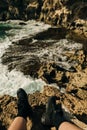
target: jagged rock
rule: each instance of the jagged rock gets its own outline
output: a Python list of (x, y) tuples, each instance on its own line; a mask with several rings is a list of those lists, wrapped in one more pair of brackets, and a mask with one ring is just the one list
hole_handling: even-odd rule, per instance
[[(8, 65), (8, 69), (11, 71), (13, 69), (19, 70), (23, 72), (26, 75), (30, 75), (34, 77), (43, 78), (46, 82), (51, 83), (57, 82), (55, 83), (61, 82), (65, 83), (68, 82), (68, 77), (67, 79), (66, 73), (67, 71), (72, 72), (80, 71), (83, 67), (84, 66), (86, 61), (85, 62), (86, 57), (85, 52), (81, 49), (83, 48), (81, 44), (77, 43), (80, 45), (76, 47), (72, 46), (73, 42), (69, 40), (64, 44), (62, 44), (62, 40), (60, 45), (59, 40), (62, 38), (60, 37), (65, 38), (68, 34), (66, 29), (65, 31), (64, 28), (51, 28), (46, 31), (39, 33), (29, 38), (24, 38), (20, 40), (15, 42), (11, 45), (9, 47), (3, 55), (2, 58), (2, 63), (6, 65)], [(33, 41), (33, 39), (36, 39), (36, 41)], [(59, 51), (60, 47), (62, 49)], [(64, 30), (64, 32), (62, 31)]]
[(10, 1), (12, 0), (7, 1), (1, 0), (0, 9), (1, 10), (0, 15), (0, 20), (17, 19), (21, 19), (25, 20), (32, 19), (40, 19), (40, 20), (53, 25), (59, 26), (63, 26), (74, 31), (76, 33), (80, 35), (82, 35), (87, 38), (87, 29), (86, 31), (87, 23), (87, 2), (84, 0), (85, 1), (79, 0), (78, 1), (72, 0), (51, 0), (53, 1), (47, 0), (29, 0), (23, 1), (25, 0), (19, 1), (21, 0)]
[(21, 16), (19, 16), (19, 11), (17, 7), (9, 6), (9, 10), (8, 8), (9, 14), (9, 18), (6, 19), (15, 19), (13, 18), (17, 19)]
[(80, 88), (81, 89), (86, 90), (87, 88), (87, 80), (86, 82), (87, 74), (87, 68), (85, 69), (84, 69), (74, 73), (70, 73), (70, 76), (68, 71), (67, 73), (68, 78), (69, 76), (69, 83), (67, 85), (66, 91), (67, 89), (67, 91), (72, 93), (75, 89), (76, 90), (76, 94)]
[[(74, 122), (85, 130), (87, 129), (87, 1), (77, 0), (43, 0), (45, 1), (39, 0), (22, 0), (20, 3), (20, 0), (8, 0), (10, 1), (0, 0), (0, 20), (15, 19), (24, 19), (24, 20), (33, 18), (38, 19), (45, 22), (53, 25), (62, 26), (68, 28), (68, 30), (59, 28), (51, 28), (44, 32), (38, 34), (31, 38), (23, 39), (17, 42), (14, 42), (13, 45), (8, 48), (2, 58), (3, 64), (8, 65), (9, 70), (16, 69), (21, 71), (25, 74), (30, 75), (33, 77), (41, 78), (48, 83), (57, 83), (60, 88), (64, 87), (66, 93), (62, 93), (56, 88), (45, 86), (43, 93), (38, 92), (29, 95), (29, 101), (32, 106), (35, 113), (33, 128), (35, 130), (39, 129), (43, 130), (43, 126), (40, 124), (40, 118), (45, 109), (45, 105), (49, 96), (55, 95), (58, 96), (61, 101), (70, 112), (70, 113), (74, 115), (79, 119)], [(6, 130), (12, 121), (15, 117), (17, 113), (17, 99), (6, 95), (4, 96), (0, 96), (0, 129)], [(68, 47), (61, 44), (59, 47), (63, 49), (61, 55), (58, 54), (59, 49), (57, 44), (57, 40), (60, 40), (60, 34), (62, 38), (72, 39), (78, 42), (84, 43), (83, 46), (85, 48), (77, 48), (77, 50), (68, 48)], [(30, 130), (32, 126), (32, 121), (28, 121), (27, 127), (28, 126)], [(70, 33), (72, 34), (67, 33), (69, 29), (74, 31)], [(55, 40), (50, 42), (44, 40)], [(39, 40), (34, 42), (33, 43), (33, 39)], [(65, 62), (70, 63), (65, 65)], [(51, 52), (53, 55), (49, 56)], [(38, 128), (36, 127), (38, 123)]]
[[(73, 117), (74, 117), (73, 115), (71, 119), (71, 115), (72, 114), (76, 115), (77, 117), (74, 121), (76, 124), (77, 125), (85, 130), (87, 129), (87, 121), (85, 117), (87, 116), (86, 114), (87, 112), (87, 106), (86, 99), (84, 100), (80, 100), (80, 99), (73, 96), (69, 94), (64, 94), (60, 93), (60, 92), (57, 88), (50, 86), (45, 86), (43, 91), (40, 93), (41, 92), (36, 92), (28, 95), (30, 105), (31, 105), (34, 112), (34, 117), (33, 115), (32, 119), (27, 118), (27, 129), (30, 130), (32, 129), (37, 130), (42, 130), (46, 129), (41, 123), (41, 117), (45, 110), (46, 105), (45, 107), (47, 101), (50, 96), (52, 96), (56, 95), (58, 98), (57, 104), (61, 103), (60, 102), (65, 104), (66, 108), (68, 108), (69, 111), (66, 111), (66, 110), (63, 106), (63, 109), (65, 109), (66, 112), (63, 113), (67, 114), (66, 113), (68, 114), (68, 119), (73, 121)], [(7, 130), (9, 126), (12, 122), (15, 117), (16, 117), (17, 113), (17, 99), (13, 97), (6, 95), (2, 96), (0, 96), (0, 129)], [(55, 130), (55, 128), (51, 128), (51, 130)], [(72, 113), (70, 115), (69, 110)], [(84, 120), (81, 119), (85, 118), (84, 119)]]
[(34, 19), (39, 17), (37, 13), (38, 12), (39, 4), (36, 0), (35, 2), (29, 3), (29, 5), (28, 5), (26, 10), (27, 12), (28, 19)]

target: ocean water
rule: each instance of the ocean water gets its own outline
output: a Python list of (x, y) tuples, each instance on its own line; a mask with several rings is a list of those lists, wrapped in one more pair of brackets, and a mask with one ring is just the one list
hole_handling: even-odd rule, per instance
[[(40, 79), (34, 79), (29, 76), (25, 76), (22, 72), (15, 70), (15, 69), (9, 72), (7, 66), (2, 64), (2, 60), (1, 58), (5, 52), (8, 47), (13, 43), (11, 42), (17, 41), (24, 38), (28, 38), (35, 35), (36, 34), (45, 30), (46, 30), (52, 26), (45, 24), (41, 22), (37, 22), (33, 20), (29, 21), (27, 21), (25, 25), (21, 25), (19, 24), (20, 22), (23, 23), (23, 21), (17, 21), (12, 20), (5, 22), (0, 22), (0, 95), (8, 94), (14, 96), (16, 96), (17, 89), (21, 87), (22, 88), (28, 93), (32, 93), (36, 91), (41, 91), (46, 83)], [(41, 57), (43, 61), (44, 54), (45, 55), (47, 55), (48, 59), (46, 59), (51, 61), (53, 60), (58, 64), (63, 67), (68, 69), (69, 67), (70, 69), (70, 65), (67, 61), (66, 63), (66, 57), (64, 57), (63, 53), (66, 49), (70, 51), (76, 48), (76, 49), (80, 49), (82, 46), (81, 44), (74, 42), (75, 41), (70, 42), (66, 39), (62, 39), (55, 41), (55, 45), (52, 47), (48, 47), (45, 49), (43, 48), (40, 53), (38, 50), (36, 54), (39, 57)], [(47, 38), (47, 40), (45, 39), (43, 43), (44, 45), (44, 42), (48, 42), (50, 43), (54, 41), (53, 39), (49, 40)], [(61, 57), (62, 61), (63, 62), (59, 62), (58, 60), (58, 56)], [(35, 42), (35, 41), (36, 40), (32, 41)]]
[(14, 96), (16, 96), (16, 92), (19, 87), (20, 89), (20, 87), (25, 89), (27, 93), (32, 93), (36, 91), (36, 90), (40, 91), (42, 90), (44, 85), (45, 85), (45, 82), (40, 79), (33, 79), (29, 76), (24, 76), (23, 73), (19, 72), (20, 71), (13, 70), (9, 72), (7, 66), (3, 65), (2, 62), (1, 58), (5, 51), (12, 43), (12, 42), (26, 37), (30, 37), (35, 34), (44, 30), (48, 29), (51, 26), (41, 23), (42, 22), (38, 22), (31, 20), (33, 21), (30, 21), (26, 22), (26, 25), (19, 25), (20, 21), (14, 21), (0, 22), (0, 95), (8, 94)]

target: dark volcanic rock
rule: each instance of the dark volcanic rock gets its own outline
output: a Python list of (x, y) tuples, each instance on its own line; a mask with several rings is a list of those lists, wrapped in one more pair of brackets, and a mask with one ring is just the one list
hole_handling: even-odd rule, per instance
[[(84, 52), (80, 49), (82, 49), (82, 45), (79, 44), (79, 47), (72, 47), (73, 42), (71, 41), (66, 41), (66, 43), (64, 44), (62, 44), (63, 40), (61, 40), (61, 38), (65, 38), (67, 34), (67, 30), (66, 30), (62, 28), (51, 28), (46, 31), (39, 33), (34, 36), (30, 38), (21, 39), (21, 40), (12, 43), (14, 44), (10, 45), (6, 52), (3, 54), (2, 59), (2, 63), (6, 65), (8, 65), (8, 67), (10, 71), (13, 69), (19, 70), (23, 72), (26, 75), (37, 76), (42, 77), (44, 76), (39, 76), (38, 70), (43, 66), (43, 69), (41, 70), (44, 70), (44, 67), (47, 68), (48, 68), (46, 71), (44, 71), (45, 77), (48, 77), (48, 75), (54, 78), (53, 75), (53, 70), (59, 71), (63, 72), (68, 71), (76, 71), (78, 70), (77, 66), (82, 66), (84, 63), (85, 57)], [(47, 67), (46, 66), (50, 66), (50, 68), (52, 68), (49, 72), (49, 68)], [(52, 78), (49, 77), (49, 80), (52, 80)], [(62, 77), (63, 82), (64, 81), (64, 77)], [(68, 44), (69, 46), (66, 45)], [(71, 47), (71, 51), (70, 49)], [(59, 50), (60, 48), (60, 52)], [(67, 65), (66, 63), (67, 61)]]

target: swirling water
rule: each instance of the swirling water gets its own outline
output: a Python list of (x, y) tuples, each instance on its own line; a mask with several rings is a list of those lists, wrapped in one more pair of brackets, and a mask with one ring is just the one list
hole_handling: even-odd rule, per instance
[[(16, 96), (16, 92), (19, 87), (20, 89), (20, 87), (25, 89), (27, 93), (32, 93), (36, 91), (36, 90), (41, 91), (46, 83), (40, 79), (34, 79), (29, 76), (26, 76), (21, 72), (14, 69), (13, 70), (9, 72), (7, 66), (2, 64), (2, 60), (1, 58), (6, 50), (12, 43), (12, 42), (17, 41), (24, 38), (28, 38), (31, 37), (40, 32), (44, 32), (42, 31), (46, 30), (52, 26), (45, 24), (41, 22), (37, 22), (32, 20), (31, 21), (27, 21), (26, 24), (22, 25), (18, 23), (20, 23), (24, 24), (22, 22), (17, 20), (18, 21), (14, 21), (0, 22), (0, 95), (9, 94), (13, 96)], [(61, 39), (57, 41), (55, 41), (55, 45), (56, 46), (54, 46), (50, 48), (49, 47), (46, 49), (43, 48), (40, 53), (38, 51), (36, 55), (43, 58), (44, 56), (42, 55), (48, 55), (46, 56), (50, 59), (47, 59), (53, 61), (51, 60), (57, 61), (58, 57), (58, 56), (62, 57), (62, 66), (65, 67), (69, 68), (69, 64), (66, 61), (66, 57), (62, 56), (62, 53), (64, 50), (65, 49), (71, 50), (75, 48), (79, 49), (81, 48), (81, 44), (78, 44), (74, 42), (69, 44), (68, 45), (69, 41), (66, 39)], [(54, 41), (53, 39), (49, 40), (45, 39), (43, 43), (44, 45), (44, 42), (52, 42)], [(61, 67), (61, 64), (58, 60), (58, 65), (59, 63)], [(35, 42), (34, 40), (33, 42)]]
[(36, 22), (32, 20), (33, 21), (29, 21), (25, 23), (27, 24), (22, 26), (20, 25), (19, 24), (20, 21), (15, 21), (1, 22), (0, 25), (0, 95), (9, 94), (13, 96), (16, 96), (16, 92), (19, 87), (20, 89), (20, 87), (25, 89), (27, 93), (32, 93), (37, 90), (42, 90), (44, 85), (45, 85), (45, 82), (40, 79), (33, 79), (29, 76), (24, 76), (23, 73), (19, 72), (20, 71), (13, 70), (9, 72), (7, 66), (3, 65), (2, 62), (1, 58), (5, 51), (12, 43), (12, 42), (20, 39), (25, 37), (29, 37), (35, 34), (36, 33), (40, 32), (44, 30), (45, 30), (51, 26), (47, 25), (46, 25), (40, 22)]

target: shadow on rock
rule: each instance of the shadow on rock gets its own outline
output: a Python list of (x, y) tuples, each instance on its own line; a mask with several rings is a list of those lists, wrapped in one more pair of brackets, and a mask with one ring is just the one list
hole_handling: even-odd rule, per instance
[(50, 130), (51, 128), (43, 125), (41, 122), (41, 118), (43, 113), (45, 109), (45, 105), (41, 105), (39, 106), (35, 106), (33, 110), (34, 112), (32, 120), (33, 124), (32, 122), (32, 126), (31, 130)]
[(79, 120), (85, 123), (86, 125), (87, 123), (87, 114), (82, 113), (84, 114), (80, 115), (76, 115), (76, 116), (78, 119)]
[(3, 126), (1, 120), (0, 122), (0, 130), (6, 130), (5, 126)]
[(66, 35), (68, 31), (66, 28), (60, 28), (54, 27), (56, 28), (49, 28), (49, 29), (44, 31), (37, 34), (36, 35), (35, 37), (34, 35), (34, 39), (41, 40), (46, 40), (44, 39), (48, 40), (50, 39), (54, 40), (52, 39), (57, 40), (65, 38)]

